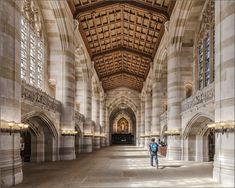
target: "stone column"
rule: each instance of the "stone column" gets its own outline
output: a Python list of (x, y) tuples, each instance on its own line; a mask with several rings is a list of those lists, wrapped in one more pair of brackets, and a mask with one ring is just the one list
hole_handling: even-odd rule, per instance
[[(21, 15), (18, 3), (21, 3), (13, 0), (9, 0), (7, 1), (0, 1), (0, 39), (1, 43), (0, 48), (0, 112), (1, 123), (0, 121), (0, 127), (4, 126), (3, 125), (3, 121), (7, 121), (9, 122), (13, 121), (19, 123), (21, 120), (21, 89), (20, 66), (20, 32), (21, 24), (20, 19)], [(11, 136), (9, 132), (4, 133), (0, 131), (0, 187), (11, 186), (22, 182), (23, 177), (22, 170), (22, 165), (20, 155), (20, 133), (12, 133)], [(4, 123), (7, 125), (9, 123)]]
[[(181, 74), (181, 69), (183, 69), (185, 65), (181, 57), (181, 52), (176, 48), (177, 44), (171, 44), (168, 49), (168, 62), (167, 69), (168, 73), (167, 86), (167, 101), (168, 105), (167, 124), (167, 130), (169, 131), (174, 130), (181, 131), (181, 103), (183, 99), (184, 95), (184, 82), (182, 81)], [(167, 158), (171, 160), (180, 160), (181, 158), (181, 138), (178, 134), (173, 136), (168, 136), (167, 139)]]
[(135, 144), (136, 146), (140, 146), (140, 133), (141, 135), (140, 129), (141, 123), (140, 122), (141, 116), (140, 118), (141, 114), (141, 111), (139, 107), (137, 111), (136, 124), (136, 129)]
[(154, 137), (158, 143), (158, 139), (160, 138), (160, 127), (161, 129), (160, 120), (160, 116), (162, 111), (161, 110), (161, 101), (162, 97), (161, 90), (161, 82), (157, 81), (159, 80), (155, 80), (153, 81), (152, 90), (152, 120), (151, 131), (152, 137)]
[(91, 82), (92, 80), (92, 76), (91, 72), (88, 71), (86, 77), (85, 76), (84, 89), (84, 115), (86, 118), (84, 125), (83, 145), (83, 153), (92, 152), (92, 137), (93, 139), (92, 132), (92, 122), (91, 117), (92, 117), (91, 113), (92, 103), (92, 86)]
[(106, 105), (105, 115), (106, 125), (106, 146), (110, 146), (110, 125), (109, 122), (110, 124), (109, 119), (109, 109)]
[(152, 107), (152, 98), (151, 91), (147, 91), (146, 93), (145, 100), (145, 148), (149, 148), (148, 147), (150, 141), (150, 137), (149, 134), (150, 136), (151, 126), (151, 119), (152, 113), (151, 115)]
[(82, 114), (86, 113), (85, 112), (84, 101), (84, 86), (83, 73), (80, 71), (82, 71), (81, 67), (78, 67), (82, 65), (79, 64), (77, 65), (76, 66), (75, 72), (76, 82), (76, 88), (75, 103), (75, 107), (77, 108), (74, 108)]
[(103, 95), (101, 95), (100, 98), (100, 118), (101, 132), (102, 136), (101, 139), (101, 147), (106, 147), (106, 139), (104, 135), (105, 135), (106, 129), (105, 114), (106, 113), (105, 110), (105, 99)]
[[(235, 51), (234, 44), (234, 26), (235, 2), (233, 1), (222, 0), (218, 1), (215, 1), (215, 122), (228, 121), (234, 121), (235, 109), (234, 110), (235, 92), (234, 84), (235, 82), (234, 77), (235, 73), (234, 52)], [(215, 154), (214, 161), (213, 178), (220, 183), (227, 184), (232, 187), (234, 186), (234, 131), (233, 131), (222, 134), (223, 133), (216, 133), (215, 138)]]
[(144, 147), (145, 145), (145, 140), (143, 136), (144, 136), (145, 130), (145, 103), (143, 99), (141, 99), (141, 116), (140, 131), (140, 147)]
[(93, 147), (95, 149), (99, 149), (100, 147), (100, 93), (94, 93), (94, 95), (92, 99), (92, 120), (96, 121), (95, 122), (95, 127), (94, 132), (95, 130), (94, 134)]
[[(60, 22), (61, 25), (58, 28), (60, 36), (55, 35), (53, 39), (53, 43), (50, 39), (50, 47), (49, 60), (49, 78), (55, 80), (56, 80), (56, 92), (55, 96), (57, 100), (61, 101), (62, 105), (61, 119), (60, 129), (65, 129), (74, 130), (75, 128), (74, 114), (75, 90), (75, 58), (74, 35), (74, 27), (72, 14), (67, 11), (67, 4), (62, 1), (50, 1), (55, 6), (60, 6), (60, 9), (57, 11), (60, 16), (60, 11), (66, 14), (61, 18), (57, 18)], [(75, 136), (60, 136), (60, 160), (71, 160), (76, 158), (75, 153)], [(61, 27), (66, 27), (66, 31), (64, 28)]]

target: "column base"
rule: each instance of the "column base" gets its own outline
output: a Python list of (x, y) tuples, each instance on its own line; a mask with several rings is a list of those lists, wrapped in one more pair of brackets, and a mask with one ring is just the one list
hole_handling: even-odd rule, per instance
[(107, 144), (106, 143), (106, 138), (105, 137), (101, 137), (101, 141), (100, 141), (102, 149), (104, 146), (105, 148)]
[(0, 154), (1, 152), (0, 159), (0, 187), (12, 186), (20, 183), (23, 181), (22, 164), (21, 158), (20, 155), (20, 135), (16, 133), (17, 134), (14, 133), (10, 135), (9, 133), (0, 133), (0, 144), (1, 142), (0, 149)]
[(234, 163), (234, 135), (233, 131), (228, 133), (217, 133), (215, 136), (215, 142), (216, 140), (215, 147), (215, 153), (213, 167), (214, 165), (213, 172), (213, 179), (219, 183), (230, 187), (234, 187), (235, 164)]
[(145, 145), (145, 139), (144, 138), (140, 138), (140, 147), (144, 147)]
[(60, 159), (63, 160), (72, 160), (76, 159), (75, 152), (75, 137), (73, 136), (61, 136), (61, 146), (63, 147), (60, 147)]
[(82, 148), (83, 153), (91, 153), (93, 150), (93, 144), (92, 146), (93, 142), (93, 137), (91, 136), (84, 136), (83, 139), (83, 150)]
[(94, 137), (93, 142), (93, 148), (96, 149), (100, 149), (101, 148), (100, 141), (101, 143), (100, 137)]
[(234, 187), (234, 161), (231, 161), (231, 163), (224, 164), (218, 161), (216, 161), (214, 162), (213, 175), (213, 180), (224, 185)]
[(150, 138), (149, 137), (145, 137), (144, 140), (145, 140), (144, 143), (145, 141), (144, 146), (145, 149), (149, 149)]
[(167, 140), (168, 142), (167, 147), (167, 151), (166, 158), (169, 160), (181, 160), (181, 150), (182, 152), (181, 143), (181, 137), (179, 136), (168, 136)]

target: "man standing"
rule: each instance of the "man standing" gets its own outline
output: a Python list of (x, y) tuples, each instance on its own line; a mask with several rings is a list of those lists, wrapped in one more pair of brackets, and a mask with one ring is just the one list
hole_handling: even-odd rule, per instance
[(151, 166), (155, 166), (153, 164), (153, 158), (155, 158), (155, 160), (157, 168), (158, 168), (158, 158), (157, 154), (158, 150), (158, 145), (155, 141), (155, 138), (153, 138), (152, 137), (151, 142), (149, 145), (150, 158), (150, 162)]

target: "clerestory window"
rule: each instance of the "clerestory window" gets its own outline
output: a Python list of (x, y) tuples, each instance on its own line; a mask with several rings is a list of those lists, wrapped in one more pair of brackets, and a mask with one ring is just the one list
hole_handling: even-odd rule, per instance
[(202, 21), (198, 36), (197, 53), (196, 51), (197, 57), (197, 71), (198, 89), (200, 90), (207, 86), (214, 81), (214, 0), (210, 0), (208, 3), (206, 8), (203, 13)]
[(26, 81), (28, 83), (36, 87), (42, 88), (43, 86), (44, 70), (44, 43), (41, 31), (41, 25), (39, 16), (38, 9), (33, 2), (34, 1), (25, 1), (24, 8), (24, 12), (21, 19), (21, 79)]

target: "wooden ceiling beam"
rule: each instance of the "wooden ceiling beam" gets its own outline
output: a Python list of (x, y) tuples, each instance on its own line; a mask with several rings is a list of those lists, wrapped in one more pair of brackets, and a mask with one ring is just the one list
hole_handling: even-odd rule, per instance
[(139, 51), (134, 49), (129, 48), (122, 46), (118, 46), (120, 47), (112, 48), (112, 49), (97, 53), (93, 54), (91, 59), (94, 60), (100, 56), (105, 56), (103, 55), (108, 54), (118, 51), (126, 51), (136, 55), (144, 57), (148, 59), (152, 62), (153, 61), (153, 57), (149, 54), (142, 52)]
[(149, 5), (148, 3), (137, 1), (139, 0), (102, 0), (104, 1), (99, 1), (95, 3), (93, 3), (86, 5), (83, 6), (79, 5), (75, 5), (76, 9), (75, 13), (74, 14), (74, 18), (78, 18), (78, 16), (82, 13), (86, 12), (93, 11), (96, 9), (101, 8), (115, 4), (128, 4), (136, 7), (140, 9), (143, 9), (154, 14), (160, 14), (164, 16), (168, 21), (169, 19), (169, 14), (168, 9), (169, 8), (155, 5)]
[(141, 92), (141, 91), (143, 87), (142, 85), (142, 87), (138, 87), (130, 85), (125, 84), (127, 85), (122, 85), (108, 86), (108, 87), (104, 85), (106, 84), (102, 84), (104, 88), (105, 92), (106, 91), (114, 89), (121, 87), (124, 87), (134, 90)]
[(106, 77), (108, 77), (116, 75), (120, 75), (124, 74), (136, 77), (143, 79), (143, 82), (145, 80), (145, 76), (143, 76), (137, 73), (136, 74), (125, 70), (119, 70), (121, 71), (114, 72), (110, 74), (106, 74), (101, 76), (100, 77), (101, 80)]

